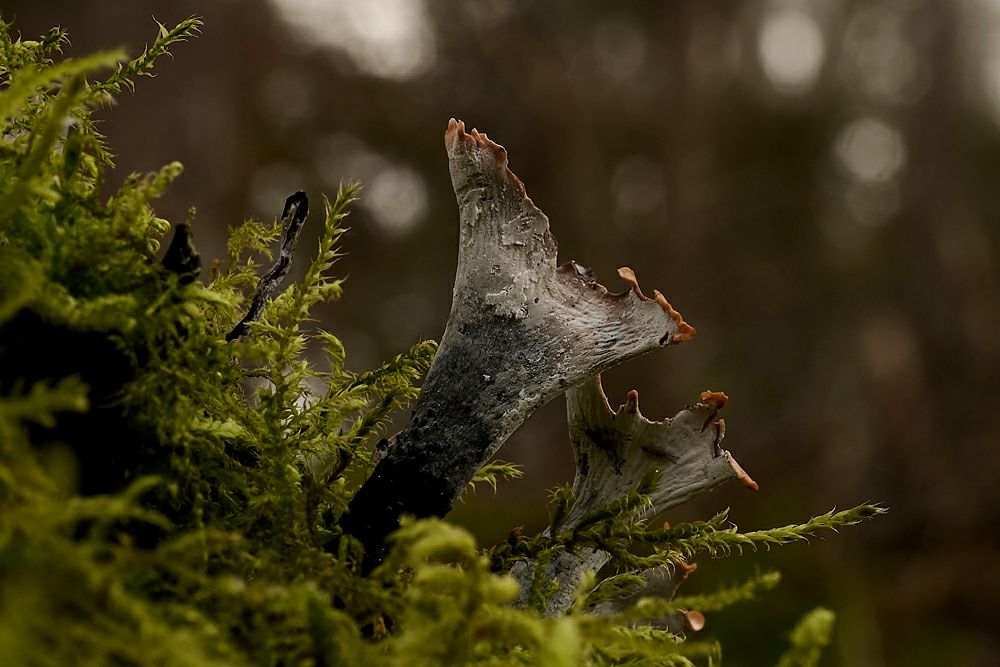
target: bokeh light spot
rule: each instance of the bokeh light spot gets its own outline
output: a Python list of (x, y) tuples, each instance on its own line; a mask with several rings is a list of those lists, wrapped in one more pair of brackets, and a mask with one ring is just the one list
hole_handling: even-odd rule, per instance
[(846, 170), (856, 179), (870, 182), (891, 179), (902, 169), (906, 162), (906, 149), (903, 137), (894, 127), (883, 121), (872, 117), (866, 117), (852, 122), (841, 131), (835, 143), (835, 153)]
[(845, 204), (857, 222), (870, 227), (878, 227), (883, 225), (896, 215), (900, 206), (899, 186), (893, 181), (882, 181), (876, 182), (854, 181), (847, 188), (844, 194)]
[(929, 69), (922, 62), (904, 32), (902, 18), (899, 14), (884, 7), (868, 7), (857, 12), (848, 25), (843, 39), (844, 61), (844, 74), (849, 84), (853, 84), (864, 94), (890, 103), (911, 102), (925, 93), (930, 83)]
[(611, 183), (611, 188), (615, 203), (617, 223), (628, 231), (635, 231), (636, 218), (647, 216), (663, 205), (665, 198), (665, 176), (663, 168), (655, 162), (644, 156), (639, 155), (628, 158), (620, 163), (615, 170)]
[(369, 212), (379, 232), (390, 238), (401, 238), (415, 229), (426, 215), (428, 203), (427, 185), (420, 173), (407, 165), (393, 160), (369, 148), (361, 141), (349, 133), (339, 133), (326, 138), (319, 143), (316, 159), (316, 167), (329, 187), (336, 188), (343, 182), (360, 181), (363, 186), (358, 204)]
[(407, 80), (428, 72), (436, 61), (435, 34), (423, 0), (270, 0), (281, 16), (305, 44), (336, 49), (344, 53), (361, 73), (381, 78)]
[(887, 314), (883, 314), (870, 323), (860, 332), (860, 347), (867, 366), (876, 379), (886, 381), (907, 379), (914, 382), (919, 380), (921, 362), (919, 344), (912, 327), (905, 319)]
[(634, 22), (624, 19), (615, 19), (598, 24), (593, 35), (593, 49), (598, 71), (605, 78), (618, 83), (624, 83), (640, 74), (647, 60), (648, 41), (642, 28)]
[(427, 207), (427, 197), (426, 186), (420, 174), (405, 165), (394, 165), (379, 171), (372, 180), (366, 192), (365, 207), (371, 211), (382, 232), (394, 237), (409, 234), (425, 216)]
[(765, 77), (775, 90), (783, 93), (798, 94), (808, 91), (817, 81), (825, 57), (825, 42), (822, 31), (816, 20), (806, 13), (796, 9), (783, 9), (768, 13), (762, 21), (758, 37), (758, 56)]

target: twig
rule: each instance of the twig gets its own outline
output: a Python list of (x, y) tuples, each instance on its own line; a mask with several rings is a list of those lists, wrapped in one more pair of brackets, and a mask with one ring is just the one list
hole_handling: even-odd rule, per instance
[(300, 233), (308, 213), (308, 199), (304, 191), (298, 191), (286, 200), (282, 214), (282, 224), (286, 229), (285, 235), (279, 255), (274, 264), (261, 279), (255, 291), (251, 305), (245, 316), (226, 337), (227, 342), (245, 338), (249, 333), (249, 324), (258, 321), (262, 314), (267, 300), (289, 271)]

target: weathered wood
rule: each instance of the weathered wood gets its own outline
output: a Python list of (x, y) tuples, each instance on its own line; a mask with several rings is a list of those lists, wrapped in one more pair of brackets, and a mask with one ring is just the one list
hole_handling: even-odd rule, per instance
[(441, 343), (409, 422), (354, 499), (341, 525), (365, 544), (368, 568), (382, 560), (385, 537), (398, 526), (399, 515), (441, 516), (448, 512), (474, 475), (537, 407), (611, 366), (654, 349), (689, 339), (695, 332), (657, 291), (651, 299), (642, 294), (630, 268), (618, 270), (631, 288), (617, 295), (598, 284), (589, 270), (572, 261), (557, 267), (557, 244), (545, 215), (531, 202), (518, 178), (507, 168), (507, 151), (476, 130), (466, 133), (464, 124), (451, 120), (445, 138), (452, 180), (460, 212), (460, 244), (452, 307)]
[[(639, 411), (637, 391), (629, 392), (626, 404), (612, 411), (597, 375), (566, 393), (570, 436), (575, 452), (577, 469), (573, 488), (575, 499), (561, 530), (570, 530), (592, 511), (629, 493), (651, 468), (658, 470), (660, 475), (643, 516), (651, 517), (703, 495), (728, 479), (739, 479), (748, 487), (756, 491), (757, 485), (721, 445), (725, 432), (725, 422), (714, 418), (729, 399), (722, 393), (704, 392), (696, 405), (686, 407), (673, 418), (660, 422), (647, 420)], [(577, 584), (586, 570), (598, 571), (608, 560), (608, 553), (590, 548), (557, 554), (549, 563), (545, 579), (559, 583), (559, 591), (549, 599), (546, 612), (552, 615), (562, 614), (572, 603)], [(522, 605), (533, 576), (534, 562), (525, 561), (515, 565), (511, 572), (522, 586)]]

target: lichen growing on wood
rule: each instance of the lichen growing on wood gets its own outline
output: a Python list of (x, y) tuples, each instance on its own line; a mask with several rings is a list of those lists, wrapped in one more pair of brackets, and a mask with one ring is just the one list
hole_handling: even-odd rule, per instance
[[(117, 51), (55, 63), (66, 35), (58, 29), (34, 41), (13, 38), (10, 25), (0, 23), (0, 456), (0, 657), (9, 665), (152, 665), (200, 667), (219, 665), (594, 665), (714, 663), (719, 647), (651, 625), (648, 619), (695, 612), (678, 604), (702, 604), (707, 611), (746, 599), (776, 582), (753, 580), (741, 588), (674, 601), (634, 595), (650, 568), (669, 568), (702, 552), (718, 556), (746, 546), (783, 543), (870, 517), (882, 510), (868, 505), (799, 526), (742, 534), (720, 517), (653, 531), (641, 518), (657, 487), (655, 478), (644, 477), (621, 497), (593, 509), (569, 530), (558, 530), (574, 500), (568, 488), (556, 493), (551, 534), (512, 538), (482, 551), (467, 532), (438, 518), (408, 519), (391, 535), (383, 563), (364, 575), (362, 545), (342, 529), (341, 519), (373, 464), (371, 444), (389, 429), (388, 415), (418, 397), (414, 384), (431, 363), (437, 345), (426, 340), (370, 372), (347, 372), (343, 344), (308, 320), (313, 305), (337, 298), (343, 285), (331, 274), (354, 186), (344, 188), (303, 222), (323, 227), (317, 249), (298, 248), (296, 261), (308, 264), (303, 278), (251, 303), (261, 284), (260, 264), (284, 230), (280, 223), (248, 222), (232, 230), (227, 258), (197, 279), (197, 219), (176, 226), (177, 241), (160, 261), (157, 254), (172, 225), (155, 215), (151, 203), (182, 171), (176, 163), (148, 176), (131, 176), (105, 201), (100, 192), (113, 157), (90, 111), (126, 89), (174, 44), (195, 35), (200, 23), (193, 18), (159, 34), (142, 56), (127, 63)], [(538, 614), (552, 588), (542, 577), (528, 609), (513, 606), (521, 590), (509, 571), (516, 562), (584, 548), (605, 550), (619, 573), (601, 582), (587, 572), (567, 614)], [(796, 631), (788, 664), (809, 660), (829, 638), (832, 618), (824, 611)], [(491, 482), (514, 468), (495, 464), (477, 477)], [(303, 354), (308, 347), (323, 349), (327, 362), (318, 367)]]

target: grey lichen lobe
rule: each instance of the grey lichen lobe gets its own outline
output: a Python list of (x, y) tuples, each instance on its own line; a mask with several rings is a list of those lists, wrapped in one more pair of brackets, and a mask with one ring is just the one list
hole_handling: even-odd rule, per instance
[(722, 393), (704, 392), (699, 402), (684, 409), (671, 419), (651, 422), (639, 412), (637, 393), (631, 392), (626, 403), (616, 411), (611, 408), (601, 386), (600, 377), (596, 376), (566, 393), (570, 437), (578, 458), (585, 454), (589, 463), (587, 471), (578, 470), (574, 482), (575, 504), (567, 520), (568, 526), (588, 512), (629, 492), (651, 467), (660, 471), (660, 477), (656, 489), (651, 496), (650, 514), (666, 511), (703, 494), (729, 479), (740, 479), (748, 487), (756, 489), (756, 485), (720, 444), (725, 434), (725, 421), (714, 419), (728, 399)]
[[(705, 391), (696, 405), (687, 407), (671, 419), (658, 422), (646, 419), (638, 409), (638, 393), (630, 392), (627, 402), (616, 411), (611, 409), (598, 375), (567, 392), (567, 408), (570, 436), (576, 456), (577, 468), (573, 489), (575, 500), (561, 529), (570, 530), (594, 510), (629, 493), (651, 468), (659, 472), (656, 488), (650, 495), (650, 504), (638, 518), (651, 517), (703, 495), (729, 479), (738, 479), (756, 491), (756, 484), (720, 445), (725, 433), (724, 422), (715, 418), (728, 399), (723, 394)], [(559, 584), (559, 591), (548, 600), (547, 614), (560, 614), (572, 604), (574, 590), (585, 570), (597, 571), (609, 560), (606, 552), (590, 549), (579, 549), (574, 553), (562, 552), (550, 561), (546, 578)], [(522, 562), (513, 567), (512, 573), (525, 591), (532, 580), (533, 562)]]
[(459, 263), (455, 284), (455, 305), (463, 304), (469, 296), (480, 297), (470, 306), (477, 308), (484, 303), (500, 316), (515, 319), (526, 319), (534, 285), (547, 267), (554, 270), (558, 243), (549, 231), (549, 220), (526, 195), (523, 185), (507, 167), (506, 151), (476, 130), (466, 133), (463, 125), (453, 120), (449, 125), (445, 140), (453, 186), (460, 209), (460, 232)]
[[(519, 179), (509, 170), (506, 150), (475, 129), (466, 133), (464, 123), (451, 120), (445, 138), (451, 176), (460, 211), (460, 241), (451, 320), (466, 321), (480, 316), (484, 306), (502, 317), (513, 319), (548, 319), (547, 325), (600, 327), (606, 341), (615, 339), (616, 322), (643, 340), (642, 351), (634, 350), (636, 355), (669, 342), (678, 342), (695, 333), (661, 296), (659, 300), (643, 297), (631, 270), (626, 269), (631, 289), (619, 294), (610, 294), (588, 269), (575, 262), (557, 267), (557, 242), (549, 229), (549, 219), (532, 203)], [(562, 312), (577, 307), (580, 313)], [(615, 340), (612, 347), (626, 341)], [(679, 334), (682, 339), (670, 339)]]

